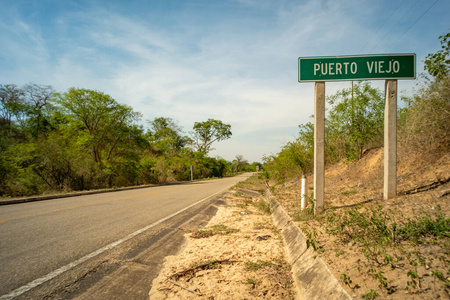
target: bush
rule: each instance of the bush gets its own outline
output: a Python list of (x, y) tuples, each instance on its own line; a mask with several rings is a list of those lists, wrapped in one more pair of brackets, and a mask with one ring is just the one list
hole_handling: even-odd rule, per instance
[(399, 121), (399, 142), (404, 151), (408, 151), (413, 150), (419, 153), (422, 152), (438, 154), (447, 152), (450, 147), (450, 77), (449, 76), (439, 81), (432, 82), (426, 87), (420, 90), (412, 99), (408, 99), (408, 106), (401, 111)]

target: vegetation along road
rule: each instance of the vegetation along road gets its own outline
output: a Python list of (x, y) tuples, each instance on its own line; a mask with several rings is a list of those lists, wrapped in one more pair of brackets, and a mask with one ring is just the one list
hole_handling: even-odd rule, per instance
[[(152, 247), (154, 241), (163, 239), (165, 229), (178, 227), (195, 214), (199, 214), (199, 207), (206, 207), (224, 191), (238, 182), (247, 179), (249, 173), (235, 177), (173, 185), (156, 186), (148, 188), (91, 195), (3, 206), (0, 207), (0, 235), (2, 239), (0, 250), (0, 277), (2, 281), (0, 288), (0, 299), (39, 297), (83, 297), (79, 290), (86, 291), (113, 271), (120, 270), (123, 262), (129, 260)], [(159, 249), (161, 260), (171, 249)], [(155, 257), (155, 253), (147, 253), (147, 257)], [(126, 283), (122, 275), (122, 288)], [(114, 283), (108, 283), (110, 291)], [(157, 266), (161, 261), (153, 261)], [(72, 289), (77, 295), (70, 294)], [(149, 292), (142, 290), (144, 295)]]

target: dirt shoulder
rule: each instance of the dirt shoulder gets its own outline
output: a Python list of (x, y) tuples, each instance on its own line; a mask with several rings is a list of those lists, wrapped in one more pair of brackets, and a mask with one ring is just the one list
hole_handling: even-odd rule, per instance
[(188, 233), (185, 235), (186, 243), (177, 255), (167, 257), (162, 270), (157, 278), (153, 281), (152, 288), (149, 294), (150, 299), (294, 299), (295, 293), (290, 267), (285, 258), (282, 237), (275, 227), (259, 192), (240, 189), (231, 191), (222, 198), (228, 205), (220, 206), (216, 215), (203, 230)]

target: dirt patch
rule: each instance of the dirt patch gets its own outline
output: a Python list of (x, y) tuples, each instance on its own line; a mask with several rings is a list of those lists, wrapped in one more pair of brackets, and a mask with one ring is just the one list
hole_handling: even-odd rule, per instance
[(153, 282), (152, 289), (149, 294), (151, 299), (293, 299), (295, 295), (290, 265), (285, 260), (282, 238), (280, 234), (273, 225), (270, 214), (264, 212), (264, 205), (260, 205), (263, 196), (256, 197), (257, 194), (247, 193), (240, 191), (232, 191), (225, 196), (228, 205), (220, 207), (216, 215), (204, 229), (186, 234), (186, 242), (183, 248), (177, 255), (167, 257), (162, 270), (157, 278)]
[[(450, 157), (448, 153), (437, 159), (415, 157), (414, 161), (405, 159), (398, 164), (398, 198), (383, 201), (383, 148), (371, 150), (358, 162), (351, 164), (339, 163), (326, 170), (325, 209), (314, 217), (310, 212), (300, 212), (300, 201), (301, 185), (299, 179), (288, 182), (273, 191), (277, 199), (308, 237), (310, 243), (328, 266), (332, 273), (355, 299), (450, 299), (450, 226), (449, 222), (450, 208), (449, 204), (450, 196), (444, 192), (450, 189)], [(311, 175), (308, 179), (309, 192), (313, 190), (313, 179)]]

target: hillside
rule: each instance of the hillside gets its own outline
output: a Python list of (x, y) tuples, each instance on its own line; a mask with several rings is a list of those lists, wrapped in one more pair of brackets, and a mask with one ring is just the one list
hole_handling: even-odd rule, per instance
[[(434, 155), (416, 155), (402, 156), (399, 152), (397, 179), (398, 198), (383, 201), (383, 148), (377, 148), (364, 153), (362, 159), (352, 164), (339, 163), (326, 169), (325, 209), (314, 217), (310, 208), (302, 213), (300, 209), (301, 180), (297, 178), (275, 188), (273, 193), (307, 236), (310, 242), (320, 256), (327, 264), (334, 275), (355, 299), (372, 299), (376, 298), (389, 299), (449, 299), (450, 285), (449, 277), (450, 225), (449, 220), (450, 208), (449, 204), (450, 178), (450, 153), (445, 152), (438, 157)], [(308, 176), (308, 187), (310, 195), (313, 190), (313, 176)]]

